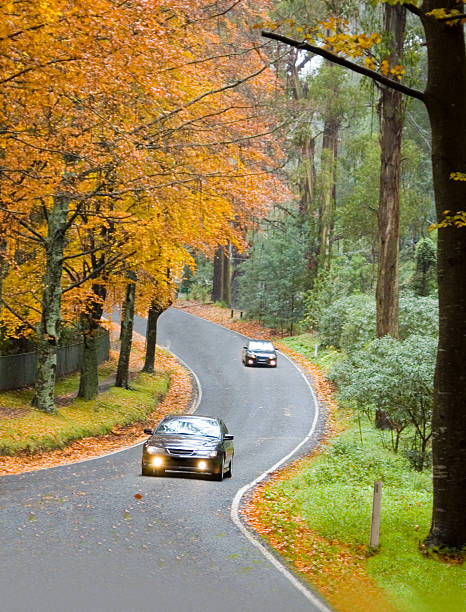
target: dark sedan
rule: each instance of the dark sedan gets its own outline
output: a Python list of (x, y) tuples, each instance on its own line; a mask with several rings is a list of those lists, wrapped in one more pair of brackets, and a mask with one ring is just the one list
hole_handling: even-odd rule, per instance
[(260, 365), (275, 367), (277, 366), (277, 353), (275, 348), (271, 342), (262, 340), (250, 340), (243, 348), (242, 357), (242, 361), (245, 366)]
[(223, 480), (224, 476), (231, 477), (234, 451), (233, 442), (233, 435), (229, 434), (227, 428), (220, 418), (195, 415), (170, 415), (163, 418), (154, 431), (148, 428), (143, 431), (151, 436), (143, 445), (142, 462), (142, 475), (162, 475), (166, 470), (173, 471), (180, 471), (211, 474), (215, 480)]

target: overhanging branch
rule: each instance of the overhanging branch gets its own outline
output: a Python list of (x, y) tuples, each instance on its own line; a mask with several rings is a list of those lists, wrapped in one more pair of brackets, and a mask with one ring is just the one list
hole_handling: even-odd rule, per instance
[(425, 98), (424, 93), (418, 90), (405, 86), (400, 83), (362, 66), (338, 56), (324, 49), (310, 44), (304, 41), (299, 41), (271, 32), (262, 31), (262, 36), (270, 39), (275, 40), (304, 51), (309, 51), (326, 59), (331, 62), (349, 69), (353, 71), (368, 77), (375, 81), (380, 83), (389, 88), (394, 89), (409, 96), (420, 100), (424, 102)]

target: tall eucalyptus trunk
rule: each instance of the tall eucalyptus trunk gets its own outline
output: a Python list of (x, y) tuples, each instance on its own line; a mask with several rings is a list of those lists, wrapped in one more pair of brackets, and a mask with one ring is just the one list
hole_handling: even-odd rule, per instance
[(299, 190), (300, 194), (299, 205), (299, 214), (303, 221), (307, 221), (309, 225), (309, 244), (306, 254), (308, 268), (311, 276), (315, 275), (317, 268), (316, 248), (317, 240), (314, 234), (314, 203), (316, 188), (315, 150), (316, 142), (311, 126), (314, 112), (312, 99), (308, 99), (309, 89), (306, 79), (299, 76), (300, 71), (305, 65), (308, 60), (301, 58), (299, 53), (290, 54), (287, 70), (288, 84), (294, 100), (298, 103), (298, 108), (303, 109), (306, 114), (306, 120), (297, 135), (297, 145), (300, 151), (300, 167)]
[[(438, 229), (438, 246), (439, 342), (435, 375), (433, 422), (433, 470), (434, 498), (431, 530), (427, 540), (427, 545), (445, 548), (462, 549), (466, 544), (466, 311), (466, 229), (452, 224)], [(466, 209), (466, 182), (452, 180), (451, 175), (466, 170), (466, 115), (464, 111), (466, 96), (466, 60), (464, 30), (460, 20), (453, 22), (440, 21), (426, 14), (434, 9), (444, 9), (448, 12), (462, 7), (453, 0), (428, 0), (423, 3), (421, 15), (425, 31), (428, 56), (428, 80), (425, 92), (425, 101), (429, 114), (432, 131), (432, 161), (437, 218), (440, 223), (444, 218), (444, 210), (452, 216)]]
[(329, 268), (331, 259), (331, 254), (332, 236), (335, 218), (336, 180), (337, 147), (339, 127), (339, 121), (332, 116), (325, 121), (322, 145), (321, 166), (321, 197), (319, 231), (319, 245), (318, 266), (320, 270)]
[[(378, 214), (379, 248), (378, 271), (376, 294), (376, 306), (377, 310), (376, 323), (377, 336), (382, 337), (388, 334), (398, 339), (399, 285), (399, 248), (400, 226), (400, 180), (401, 146), (403, 123), (403, 101), (401, 92), (382, 86), (380, 105), (380, 125), (381, 157), (380, 185)], [(402, 63), (404, 34), (406, 21), (406, 9), (402, 6), (384, 5), (384, 28), (391, 36), (391, 50), (389, 61), (390, 68)]]
[(54, 397), (57, 361), (57, 350), (60, 324), (61, 320), (61, 308), (63, 260), (67, 219), (69, 207), (69, 196), (62, 194), (54, 196), (53, 207), (48, 216), (48, 232), (45, 241), (45, 250), (46, 254), (45, 271), (42, 281), (43, 286), (42, 295), (42, 307), (41, 320), (37, 330), (37, 363), (35, 389), (35, 393), (32, 403), (40, 410), (47, 413), (52, 413), (56, 412)]
[(127, 286), (123, 311), (123, 318), (121, 324), (121, 335), (119, 360), (118, 362), (115, 386), (120, 387), (129, 388), (129, 365), (132, 341), (135, 305), (135, 282), (129, 282)]

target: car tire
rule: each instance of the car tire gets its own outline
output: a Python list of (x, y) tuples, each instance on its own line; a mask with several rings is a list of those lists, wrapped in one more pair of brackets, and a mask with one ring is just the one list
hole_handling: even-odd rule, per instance
[(219, 481), (223, 481), (224, 475), (225, 461), (225, 457), (226, 456), (222, 455), (221, 463), (219, 467), (219, 471), (218, 473), (214, 473), (213, 478), (214, 480)]
[(232, 477), (232, 472), (233, 456), (230, 461), (228, 469), (225, 474), (225, 477), (230, 478)]

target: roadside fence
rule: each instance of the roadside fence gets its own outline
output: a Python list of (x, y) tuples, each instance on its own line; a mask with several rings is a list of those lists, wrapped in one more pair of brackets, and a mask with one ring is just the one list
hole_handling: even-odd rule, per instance
[[(37, 357), (35, 352), (29, 352), (16, 355), (0, 355), (0, 390), (9, 390), (34, 385), (35, 380)], [(82, 343), (78, 343), (57, 348), (57, 379), (80, 369), (82, 362), (83, 347)], [(110, 337), (108, 332), (106, 332), (96, 338), (98, 361), (99, 364), (109, 359), (110, 343)]]

